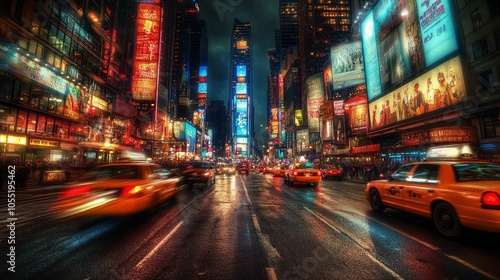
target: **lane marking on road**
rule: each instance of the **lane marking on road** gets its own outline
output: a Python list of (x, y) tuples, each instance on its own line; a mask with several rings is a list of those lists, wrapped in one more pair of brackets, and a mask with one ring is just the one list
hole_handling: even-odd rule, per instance
[(499, 278), (490, 274), (471, 264), (457, 257), (450, 255), (444, 254), (443, 252), (443, 254), (449, 258), (454, 260), (467, 267), (470, 269), (475, 271), (485, 276), (490, 279), (494, 279), (498, 280)]
[(309, 208), (305, 206), (304, 205), (304, 209), (311, 213), (314, 216), (330, 228), (334, 230), (336, 232), (344, 235), (353, 241), (358, 247), (362, 249), (366, 256), (370, 258), (372, 261), (380, 266), (387, 272), (395, 278), (398, 279), (404, 279), (403, 277), (398, 274), (393, 270), (380, 261), (374, 256), (370, 253), (368, 248), (366, 248), (346, 233), (341, 231), (339, 228), (332, 224), (322, 217), (317, 213)]
[[(281, 259), (280, 255), (276, 248), (273, 247), (268, 237), (263, 234), (259, 223), (256, 214), (252, 213), (252, 219), (255, 230), (259, 241), (264, 251), (267, 258), (267, 264), (270, 266), (265, 268), (268, 280), (276, 280), (278, 279), (276, 275), (274, 267), (272, 267), (273, 261), (275, 259)], [(240, 180), (242, 184), (249, 207), (252, 205), (251, 199), (250, 199), (246, 185), (240, 175)]]
[(240, 175), (240, 180), (243, 186), (243, 187), (247, 201), (249, 205), (252, 205), (252, 202), (249, 196), (247, 188), (241, 176)]
[(140, 269), (146, 261), (150, 259), (170, 238), (180, 227), (184, 222), (185, 221), (180, 221), (176, 226), (163, 240), (159, 243), (142, 259), (134, 268), (135, 269)]

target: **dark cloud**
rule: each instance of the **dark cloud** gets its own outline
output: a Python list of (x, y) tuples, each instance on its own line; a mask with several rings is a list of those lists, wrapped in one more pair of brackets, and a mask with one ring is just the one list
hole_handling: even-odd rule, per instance
[(274, 31), (279, 28), (279, 1), (275, 0), (205, 0), (200, 2), (200, 8), (201, 18), (207, 22), (209, 37), (208, 86), (208, 100), (223, 100), (226, 104), (229, 97), (228, 93), (229, 87), (229, 60), (230, 40), (234, 18), (237, 18), (243, 22), (249, 21), (252, 26), (252, 35), (254, 40), (253, 47), (254, 100), (255, 116), (254, 120), (256, 129), (262, 125), (266, 126), (266, 111), (260, 108), (267, 108), (266, 100), (267, 90), (267, 78), (270, 71), (267, 56), (268, 49), (275, 48)]

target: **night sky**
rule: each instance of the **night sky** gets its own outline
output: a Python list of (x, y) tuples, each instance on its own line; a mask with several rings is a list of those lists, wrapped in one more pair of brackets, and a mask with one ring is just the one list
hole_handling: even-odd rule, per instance
[(200, 3), (200, 10), (201, 18), (206, 21), (209, 34), (208, 86), (208, 105), (211, 100), (223, 100), (226, 105), (228, 100), (229, 80), (229, 56), (232, 25), (235, 17), (244, 22), (250, 21), (252, 27), (253, 45), (254, 102), (255, 114), (255, 128), (257, 134), (259, 130), (260, 125), (267, 126), (266, 121), (265, 108), (267, 108), (266, 100), (267, 88), (267, 78), (270, 73), (269, 63), (267, 59), (267, 51), (271, 48), (275, 48), (274, 30), (279, 28), (279, 0), (202, 0)]

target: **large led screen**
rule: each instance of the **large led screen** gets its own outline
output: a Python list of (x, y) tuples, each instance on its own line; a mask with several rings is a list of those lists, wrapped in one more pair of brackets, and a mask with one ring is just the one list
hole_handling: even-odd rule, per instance
[(323, 73), (319, 73), (306, 79), (307, 100), (308, 124), (310, 132), (319, 132), (319, 115), (320, 107), (323, 103), (324, 90), (323, 89)]
[(459, 56), (455, 57), (434, 68), (406, 84), (369, 103), (369, 115), (370, 119), (369, 124), (370, 129), (374, 129), (388, 125), (396, 122), (401, 121), (448, 107), (463, 101), (465, 97), (465, 85), (463, 72)]
[(198, 93), (207, 93), (207, 83), (198, 83)]
[(236, 69), (236, 73), (238, 77), (246, 77), (246, 66), (244, 65), (238, 65)]
[(161, 5), (139, 3), (137, 13), (137, 21), (133, 74), (132, 72), (131, 92), (134, 100), (143, 100), (156, 101), (158, 67), (160, 40), (161, 16)]
[(453, 12), (450, 5), (449, 0), (417, 0), (418, 16), (420, 23), (421, 36), (423, 41), (424, 54), (427, 67), (433, 64), (454, 51), (458, 50), (458, 44), (452, 16)]
[(199, 76), (202, 77), (206, 77), (207, 75), (207, 66), (200, 66), (199, 69)]
[(458, 44), (451, 11), (451, 5), (449, 0), (379, 0), (370, 13), (366, 16), (361, 25), (361, 29), (368, 95), (368, 100), (371, 101), (393, 90), (405, 82), (417, 76), (458, 51)]
[(361, 29), (363, 46), (364, 61), (365, 65), (366, 81), (368, 92), (368, 100), (374, 99), (380, 96), (382, 92), (381, 88), (379, 72), (379, 67), (377, 47), (377, 41), (375, 31), (375, 25), (373, 16), (373, 12), (370, 12), (365, 18), (361, 25)]
[(361, 42), (352, 42), (354, 43), (342, 44), (331, 48), (331, 67), (333, 75), (333, 86), (336, 91), (343, 88), (365, 83), (365, 77)]
[(248, 111), (247, 100), (245, 99), (236, 99), (236, 110), (235, 119), (236, 135), (239, 136), (248, 136)]
[(247, 92), (247, 84), (245, 83), (236, 83), (236, 94), (246, 94)]
[(194, 152), (196, 147), (196, 128), (192, 125), (186, 122), (185, 125), (185, 131), (186, 147), (186, 151), (190, 152)]

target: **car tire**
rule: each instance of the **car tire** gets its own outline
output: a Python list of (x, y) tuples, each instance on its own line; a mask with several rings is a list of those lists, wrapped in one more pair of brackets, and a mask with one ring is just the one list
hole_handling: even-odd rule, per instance
[(370, 205), (373, 211), (377, 212), (381, 213), (380, 212), (384, 211), (386, 207), (383, 203), (380, 196), (379, 192), (375, 189), (371, 189), (369, 193), (370, 203)]
[(445, 202), (440, 202), (434, 207), (432, 215), (434, 224), (439, 233), (447, 237), (456, 238), (460, 236), (462, 230), (462, 226), (460, 222), (457, 214), (453, 207), (449, 204)]
[(318, 183), (312, 183), (312, 186), (316, 188), (317, 186), (318, 188)]

